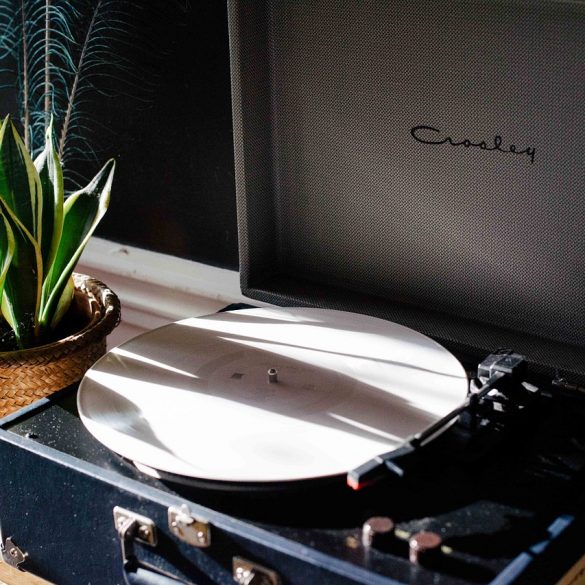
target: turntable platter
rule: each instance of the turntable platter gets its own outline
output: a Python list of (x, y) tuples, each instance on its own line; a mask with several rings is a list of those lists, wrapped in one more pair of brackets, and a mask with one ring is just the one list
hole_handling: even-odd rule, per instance
[(462, 366), (445, 348), (414, 330), (376, 318), (339, 311), (304, 308), (263, 308), (226, 312), (181, 321), (147, 333), (109, 352), (84, 376), (78, 395), (79, 416), (90, 432), (110, 449), (138, 463), (168, 473), (207, 480), (235, 482), (285, 482), (343, 474), (379, 454), (391, 450), (409, 436), (422, 430), (464, 402), (468, 382)]

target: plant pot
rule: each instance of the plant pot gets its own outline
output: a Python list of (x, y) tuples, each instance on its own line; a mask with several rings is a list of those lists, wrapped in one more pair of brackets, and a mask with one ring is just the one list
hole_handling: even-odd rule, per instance
[(59, 328), (62, 335), (59, 340), (45, 345), (23, 350), (0, 352), (0, 418), (39, 399), (79, 381), (85, 373), (106, 351), (106, 337), (120, 322), (120, 303), (118, 297), (102, 282), (81, 274), (74, 274), (75, 290), (72, 305)]

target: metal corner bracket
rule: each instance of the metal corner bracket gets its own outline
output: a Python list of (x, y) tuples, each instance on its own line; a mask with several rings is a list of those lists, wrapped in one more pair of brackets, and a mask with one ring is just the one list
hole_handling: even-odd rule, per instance
[(11, 537), (7, 537), (5, 541), (1, 545), (2, 558), (5, 563), (17, 569), (28, 557), (28, 553), (24, 552), (16, 545)]

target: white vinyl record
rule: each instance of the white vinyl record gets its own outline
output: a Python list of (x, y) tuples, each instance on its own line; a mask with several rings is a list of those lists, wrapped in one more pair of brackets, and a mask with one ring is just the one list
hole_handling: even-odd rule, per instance
[(344, 474), (377, 455), (393, 449), (410, 436), (421, 431), (465, 401), (468, 383), (465, 371), (456, 358), (438, 343), (415, 331), (381, 319), (340, 311), (305, 308), (261, 308), (219, 313), (174, 323), (140, 336), (109, 352), (90, 369), (79, 387), (78, 404), (81, 420), (94, 436), (113, 451), (144, 466), (185, 477), (228, 482), (284, 482)]

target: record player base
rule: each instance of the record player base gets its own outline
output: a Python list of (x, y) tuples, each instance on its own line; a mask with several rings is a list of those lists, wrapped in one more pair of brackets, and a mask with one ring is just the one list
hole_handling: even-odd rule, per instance
[[(584, 554), (585, 528), (580, 506), (572, 517), (565, 514), (565, 502), (550, 502), (539, 512), (529, 506), (530, 493), (523, 490), (519, 497), (494, 498), (496, 486), (491, 479), (480, 492), (486, 497), (478, 499), (464, 469), (455, 470), (457, 482), (442, 488), (443, 478), (438, 476), (431, 482), (428, 501), (406, 497), (399, 506), (400, 486), (383, 485), (377, 492), (366, 491), (359, 506), (346, 505), (336, 492), (324, 497), (311, 490), (297, 494), (296, 515), (287, 514), (289, 495), (211, 493), (201, 488), (182, 489), (142, 474), (130, 463), (103, 447), (85, 430), (75, 411), (75, 393), (71, 390), (0, 422), (0, 520), (4, 538), (11, 536), (16, 545), (29, 555), (22, 568), (60, 585), (79, 585), (83, 583), (125, 584), (120, 536), (113, 515), (115, 506), (150, 519), (159, 533), (156, 548), (134, 541), (133, 554), (142, 563), (197, 585), (233, 585), (235, 559), (244, 559), (278, 573), (281, 585), (420, 585), (431, 582), (437, 585), (539, 585), (566, 584), (562, 579)], [(459, 555), (436, 569), (412, 565), (400, 542), (392, 549), (362, 546), (360, 519), (371, 512), (393, 514), (400, 531), (440, 530), (440, 525), (453, 532), (445, 542), (459, 550)], [(190, 516), (208, 521), (212, 545), (200, 549), (177, 537), (170, 527), (170, 509), (186, 505)], [(578, 411), (563, 414), (567, 424), (581, 419)], [(514, 471), (507, 465), (502, 477)], [(451, 476), (453, 472), (446, 468), (443, 476)]]

